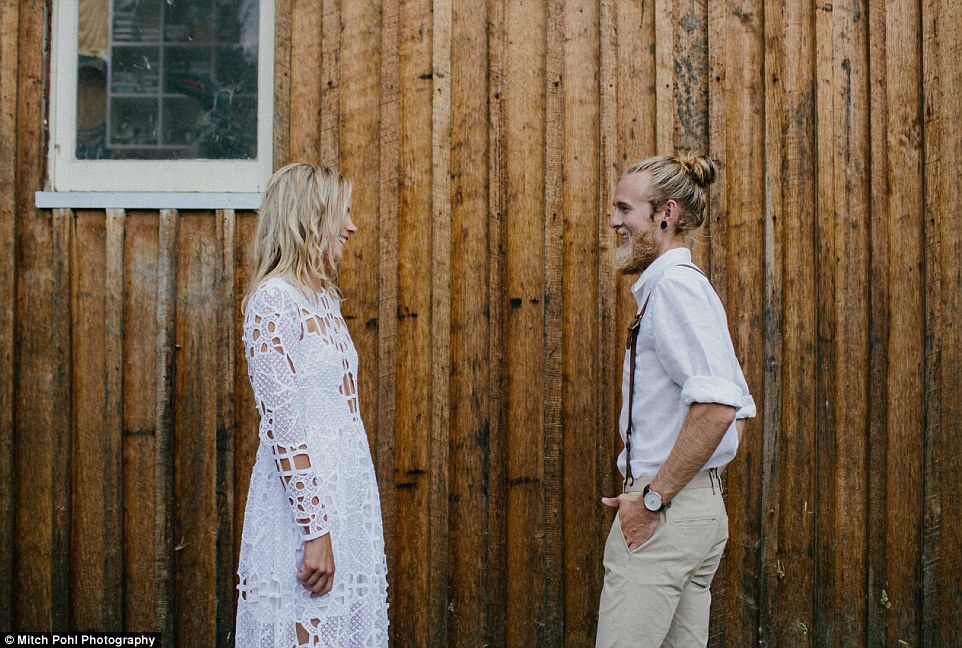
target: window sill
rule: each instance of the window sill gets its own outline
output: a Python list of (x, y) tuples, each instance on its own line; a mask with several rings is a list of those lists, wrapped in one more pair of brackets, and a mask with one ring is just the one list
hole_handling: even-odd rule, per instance
[(193, 210), (232, 209), (239, 210), (257, 210), (261, 205), (262, 193), (249, 193), (133, 192), (51, 192), (41, 191), (35, 193), (36, 207), (42, 209), (60, 208), (75, 209), (166, 209)]

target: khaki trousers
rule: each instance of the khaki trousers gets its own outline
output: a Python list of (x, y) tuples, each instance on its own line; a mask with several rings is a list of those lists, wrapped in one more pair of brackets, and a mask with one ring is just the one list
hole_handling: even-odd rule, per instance
[[(705, 471), (697, 475), (673, 500), (670, 507), (662, 511), (660, 524), (650, 539), (630, 552), (616, 515), (606, 543), (604, 558), (605, 575), (600, 604), (596, 648), (684, 648), (707, 646), (711, 597), (709, 588), (728, 538), (728, 520), (718, 478), (714, 472)], [(629, 492), (642, 490), (652, 479), (637, 479)]]

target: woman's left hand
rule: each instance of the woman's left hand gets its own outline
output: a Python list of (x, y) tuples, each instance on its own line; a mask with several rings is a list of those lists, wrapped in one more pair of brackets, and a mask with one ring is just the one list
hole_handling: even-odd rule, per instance
[(307, 589), (311, 590), (313, 596), (321, 596), (331, 591), (335, 569), (333, 552), (330, 533), (304, 542), (304, 568), (297, 572), (297, 576)]

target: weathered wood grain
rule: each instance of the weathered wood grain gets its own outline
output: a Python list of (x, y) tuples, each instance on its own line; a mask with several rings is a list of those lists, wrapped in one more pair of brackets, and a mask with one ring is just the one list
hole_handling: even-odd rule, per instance
[(450, 188), (443, 201), (450, 203), (450, 391), (448, 475), (448, 528), (443, 530), (448, 567), (449, 599), (446, 645), (467, 645), (483, 641), (489, 629), (488, 614), (491, 592), (488, 582), (498, 577), (488, 567), (487, 549), (494, 543), (488, 525), (491, 509), (491, 445), (488, 384), (490, 372), (488, 352), (490, 290), (488, 284), (488, 85), (487, 70), (475, 63), (486, 55), (486, 6), (483, 0), (456, 3), (452, 16), (450, 47)]
[[(220, 264), (216, 231), (216, 214), (192, 210), (180, 216), (177, 247), (179, 252), (176, 272), (174, 390), (174, 461), (173, 506), (174, 606), (176, 641), (178, 646), (210, 646), (216, 644), (218, 578), (217, 567), (217, 447), (218, 361), (217, 357), (218, 325), (217, 309), (209, 308), (218, 301), (216, 278)], [(210, 592), (214, 596), (197, 597), (197, 591)]]
[[(393, 574), (396, 565), (397, 525), (394, 479), (396, 463), (397, 328), (398, 243), (399, 137), (400, 104), (399, 97), (399, 0), (387, 0), (382, 3), (379, 84), (380, 102), (379, 147), (378, 220), (376, 252), (378, 263), (376, 296), (377, 300), (374, 316), (365, 322), (365, 328), (374, 326), (376, 333), (377, 358), (375, 372), (376, 416), (368, 418), (368, 425), (375, 424), (373, 450), (380, 490), (388, 567), (388, 573)], [(397, 589), (389, 586), (388, 596), (391, 606), (395, 600)]]
[[(671, 53), (671, 79), (673, 98), (670, 111), (659, 113), (659, 122), (671, 127), (671, 143), (669, 147), (658, 152), (662, 154), (689, 151), (707, 154), (709, 147), (709, 81), (708, 74), (709, 50), (708, 1), (704, 0), (690, 2), (673, 2), (671, 24), (674, 31)], [(712, 247), (711, 238), (714, 221), (706, 220), (704, 226), (694, 237), (692, 244), (693, 263), (708, 271), (713, 268), (711, 261)], [(731, 46), (724, 42), (710, 42), (720, 50)], [(721, 5), (716, 1), (710, 5), (717, 11)], [(750, 24), (752, 19), (750, 10), (745, 16)]]
[(215, 317), (217, 336), (210, 336), (215, 346), (217, 384), (216, 395), (215, 483), (216, 554), (215, 565), (216, 595), (216, 645), (226, 647), (233, 646), (236, 604), (233, 515), (227, 513), (234, 511), (235, 493), (234, 459), (235, 401), (235, 328), (237, 319), (235, 308), (236, 277), (235, 238), (237, 217), (234, 210), (218, 210), (215, 215), (217, 258), (212, 262), (215, 269)]
[(155, 628), (162, 633), (162, 641), (166, 648), (175, 645), (174, 558), (174, 507), (170, 505), (174, 494), (175, 456), (174, 452), (175, 420), (175, 337), (178, 247), (180, 216), (176, 210), (160, 210), (158, 228), (155, 315), (156, 391), (154, 429), (155, 439), (154, 498), (154, 556)]
[[(737, 0), (725, 3), (712, 3), (708, 17), (709, 49), (713, 50), (709, 91), (711, 106), (710, 153), (722, 168), (716, 183), (710, 187), (710, 212), (705, 216), (710, 252), (713, 285), (723, 299), (733, 344), (761, 420), (767, 397), (764, 380), (766, 337), (757, 333), (765, 323), (765, 259), (766, 229), (765, 206), (756, 200), (765, 193), (765, 169), (764, 130), (755, 126), (765, 120), (762, 3), (755, 0)], [(738, 540), (728, 544), (714, 600), (719, 602), (711, 631), (721, 638), (733, 637), (732, 645), (757, 642), (758, 587), (761, 535), (759, 512), (761, 487), (762, 427), (752, 420), (741, 440), (737, 457), (725, 472), (730, 536)], [(697, 134), (698, 122), (695, 118), (687, 129)], [(698, 98), (692, 100), (697, 115)]]
[(504, 350), (505, 360), (507, 512), (506, 529), (506, 645), (540, 645), (545, 639), (545, 489), (558, 486), (544, 482), (544, 379), (545, 275), (544, 258), (545, 88), (546, 6), (510, 3), (505, 6), (505, 35), (504, 101), (505, 211), (508, 223), (504, 245), (505, 281), (502, 299), (506, 301)]
[[(917, 518), (922, 502), (924, 422), (925, 418), (924, 349), (925, 343), (924, 226), (920, 227), (914, 213), (919, 199), (915, 188), (922, 185), (921, 88), (917, 80), (921, 77), (920, 6), (912, 2), (895, 5), (874, 2), (869, 5), (870, 33), (872, 216), (871, 318), (870, 341), (873, 349), (885, 349), (884, 353), (870, 353), (869, 472), (872, 484), (869, 493), (869, 563), (867, 639), (868, 644), (920, 644), (921, 561), (922, 525), (902, 523)], [(916, 493), (915, 497), (904, 497), (904, 493)]]
[(814, 628), (815, 538), (815, 424), (818, 396), (816, 390), (816, 268), (814, 264), (816, 207), (816, 137), (814, 5), (767, 2), (765, 6), (766, 75), (765, 79), (767, 220), (770, 231), (767, 274), (770, 285), (766, 298), (766, 336), (771, 336), (765, 361), (769, 364), (766, 386), (767, 405), (763, 413), (764, 452), (761, 489), (762, 553), (759, 592), (759, 639), (770, 645), (811, 645)]
[(0, 4), (0, 132), (6, 135), (0, 139), (0, 244), (0, 621), (6, 628), (14, 628), (14, 590), (16, 526), (15, 421), (16, 384), (15, 351), (19, 343), (16, 337), (16, 317), (17, 273), (16, 258), (18, 213), (16, 195), (17, 130), (16, 125), (18, 94), (18, 37), (19, 3), (9, 0)]
[(394, 475), (398, 518), (408, 522), (397, 528), (396, 580), (405, 583), (406, 595), (395, 598), (399, 619), (396, 636), (421, 645), (430, 645), (439, 618), (432, 606), (431, 576), (437, 576), (435, 561), (444, 558), (432, 555), (433, 484), (447, 475), (432, 473), (433, 429), (433, 355), (445, 351), (434, 347), (432, 298), (434, 251), (432, 177), (432, 118), (434, 111), (432, 54), (434, 39), (434, 23), (432, 2), (423, 1), (401, 3), (399, 9), (399, 85), (400, 116), (398, 213), (397, 356), (397, 384), (401, 386), (396, 395), (396, 463)]
[(260, 417), (249, 380), (247, 362), (243, 339), (243, 314), (241, 307), (248, 290), (253, 270), (253, 250), (252, 243), (257, 223), (257, 213), (241, 212), (235, 215), (234, 256), (235, 293), (232, 309), (234, 314), (234, 371), (233, 382), (235, 427), (233, 431), (234, 495), (233, 524), (233, 559), (231, 577), (236, 580), (236, 568), (238, 564), (244, 520), (243, 516), (247, 500), (252, 471), (259, 443), (259, 431)]
[(506, 104), (505, 100), (507, 57), (506, 0), (487, 0), (488, 65), (488, 205), (487, 216), (488, 242), (488, 263), (487, 267), (489, 328), (486, 342), (489, 358), (487, 391), (489, 426), (487, 434), (488, 452), (488, 466), (487, 486), (489, 502), (486, 518), (487, 526), (486, 547), (484, 553), (487, 627), (483, 636), (488, 645), (505, 645), (507, 610), (507, 441), (507, 364), (504, 340), (507, 329), (506, 305), (503, 293), (506, 285), (506, 265), (504, 256), (507, 226)]
[(431, 352), (429, 472), (431, 476), (429, 498), (428, 548), (430, 560), (428, 568), (429, 607), (428, 611), (429, 645), (440, 647), (448, 645), (449, 587), (449, 506), (448, 497), (449, 487), (451, 362), (451, 194), (450, 159), (452, 119), (451, 68), (453, 3), (449, 0), (434, 0), (432, 19), (432, 64), (431, 209), (430, 320)]
[(69, 445), (71, 430), (70, 397), (70, 368), (69, 221), (72, 215), (66, 211), (42, 212), (34, 209), (33, 192), (43, 184), (43, 152), (41, 144), (44, 80), (43, 49), (25, 45), (43, 42), (45, 2), (20, 2), (15, 13), (5, 5), (5, 15), (18, 23), (5, 25), (7, 38), (15, 32), (19, 55), (4, 60), (5, 67), (17, 62), (15, 78), (5, 72), (5, 80), (16, 84), (16, 105), (6, 104), (3, 109), (15, 111), (16, 129), (15, 187), (16, 287), (13, 322), (15, 327), (14, 452), (15, 495), (16, 499), (13, 588), (16, 594), (13, 602), (14, 628), (45, 631), (67, 628), (69, 621)]
[(566, 540), (564, 529), (564, 473), (562, 459), (564, 448), (563, 404), (564, 398), (562, 378), (563, 369), (564, 247), (564, 215), (565, 207), (563, 183), (565, 178), (564, 144), (567, 139), (565, 129), (565, 2), (557, 0), (549, 0), (546, 4), (544, 83), (544, 140), (543, 305), (543, 402), (544, 464), (543, 468), (544, 530), (544, 583), (545, 593), (542, 643), (546, 645), (561, 645), (565, 635), (565, 578), (564, 559)]
[(275, 49), (274, 54), (274, 89), (273, 152), (273, 169), (277, 170), (291, 161), (290, 139), (291, 135), (291, 104), (292, 88), (291, 83), (293, 16), (292, 0), (274, 0)]
[(122, 395), (123, 225), (124, 215), (122, 209), (103, 212), (78, 212), (77, 218), (71, 221), (72, 305), (71, 339), (73, 424), (71, 474), (72, 517), (70, 551), (74, 564), (70, 571), (71, 627), (117, 631), (122, 629), (122, 571), (123, 567), (122, 508)]
[(321, 50), (320, 147), (320, 163), (329, 167), (337, 167), (340, 155), (340, 98), (339, 91), (340, 69), (341, 29), (339, 0), (323, 0), (322, 34), (320, 40)]
[(322, 30), (322, 15), (325, 3), (315, 0), (290, 0), (292, 18), (290, 28), (290, 100), (289, 104), (290, 136), (289, 152), (291, 161), (317, 163), (321, 158), (322, 117), (321, 116), (323, 71), (322, 45), (325, 34)]
[(958, 478), (961, 461), (958, 449), (962, 416), (962, 333), (958, 323), (962, 306), (962, 245), (958, 226), (962, 185), (958, 171), (962, 162), (962, 138), (956, 125), (962, 117), (962, 99), (958, 91), (961, 80), (958, 52), (962, 51), (962, 31), (958, 27), (962, 12), (957, 3), (928, 0), (922, 4), (922, 42), (924, 211), (914, 214), (925, 218), (925, 296), (926, 412), (922, 558), (922, 645), (950, 645), (957, 642), (962, 615), (958, 584), (962, 581), (962, 560), (957, 549), (962, 541), (962, 482)]
[[(598, 488), (599, 435), (610, 441), (613, 428), (598, 426), (597, 417), (599, 393), (596, 388), (600, 374), (598, 308), (598, 263), (599, 221), (607, 220), (598, 215), (600, 149), (598, 135), (600, 126), (598, 84), (600, 57), (599, 10), (594, 2), (565, 3), (563, 19), (564, 66), (563, 101), (562, 158), (559, 162), (560, 226), (550, 232), (559, 237), (555, 269), (547, 268), (548, 276), (556, 272), (561, 285), (553, 287), (561, 294), (551, 296), (550, 307), (556, 299), (561, 313), (554, 314), (558, 349), (557, 378), (547, 371), (561, 397), (558, 424), (561, 428), (561, 455), (563, 459), (563, 488), (557, 490), (562, 499), (561, 532), (564, 542), (562, 580), (564, 635), (556, 637), (560, 645), (593, 645), (600, 588), (594, 576), (603, 554), (596, 541), (605, 525), (600, 497), (609, 493)], [(555, 208), (549, 205), (548, 217)]]
[[(625, 296), (618, 294), (618, 284), (612, 262), (616, 238), (608, 226), (612, 195), (619, 177), (619, 165), (623, 162), (618, 154), (620, 147), (619, 93), (623, 86), (615, 64), (619, 61), (621, 52), (615, 28), (619, 23), (619, 8), (629, 3), (601, 1), (598, 14), (599, 40), (599, 87), (598, 112), (599, 134), (597, 167), (598, 171), (596, 199), (596, 228), (597, 256), (595, 269), (597, 278), (597, 341), (595, 346), (597, 378), (594, 391), (596, 400), (594, 445), (595, 449), (595, 493), (601, 496), (617, 493), (617, 471), (615, 464), (620, 438), (618, 431), (619, 400), (611, 396), (617, 392), (621, 377), (621, 321), (618, 317), (618, 306)], [(606, 507), (597, 506), (595, 513), (596, 534), (594, 544), (594, 555), (602, 559), (612, 521)], [(592, 587), (599, 601), (603, 585), (604, 570), (596, 568), (600, 559), (596, 558), (592, 570)], [(592, 616), (592, 623), (597, 624), (596, 611)], [(598, 505), (597, 495), (591, 504)], [(627, 61), (636, 60), (626, 56)]]
[(155, 574), (157, 532), (156, 507), (158, 430), (156, 404), (158, 400), (158, 294), (157, 281), (160, 277), (159, 216), (156, 212), (129, 212), (125, 219), (123, 286), (123, 329), (127, 334), (123, 336), (123, 441), (124, 583), (124, 630), (135, 631), (159, 627), (156, 613), (158, 592)]
[(868, 70), (864, 8), (860, 2), (849, 5), (820, 6), (816, 13), (817, 138), (820, 143), (817, 176), (819, 218), (816, 227), (818, 269), (817, 288), (819, 346), (819, 424), (816, 430), (816, 502), (817, 568), (815, 642), (826, 645), (839, 645), (844, 635), (863, 637), (865, 633), (865, 606), (853, 606), (850, 602), (864, 596), (866, 577), (867, 416), (868, 296), (864, 279), (868, 272)]

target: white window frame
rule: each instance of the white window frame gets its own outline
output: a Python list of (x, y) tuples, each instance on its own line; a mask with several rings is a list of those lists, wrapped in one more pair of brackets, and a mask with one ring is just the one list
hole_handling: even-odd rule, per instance
[(273, 156), (274, 48), (274, 0), (259, 0), (258, 69), (258, 107), (257, 160), (76, 160), (76, 112), (79, 0), (59, 0), (53, 4), (50, 117), (50, 144), (48, 154), (48, 191), (63, 192), (206, 192), (211, 193), (230, 192), (259, 193), (263, 191), (272, 172)]

